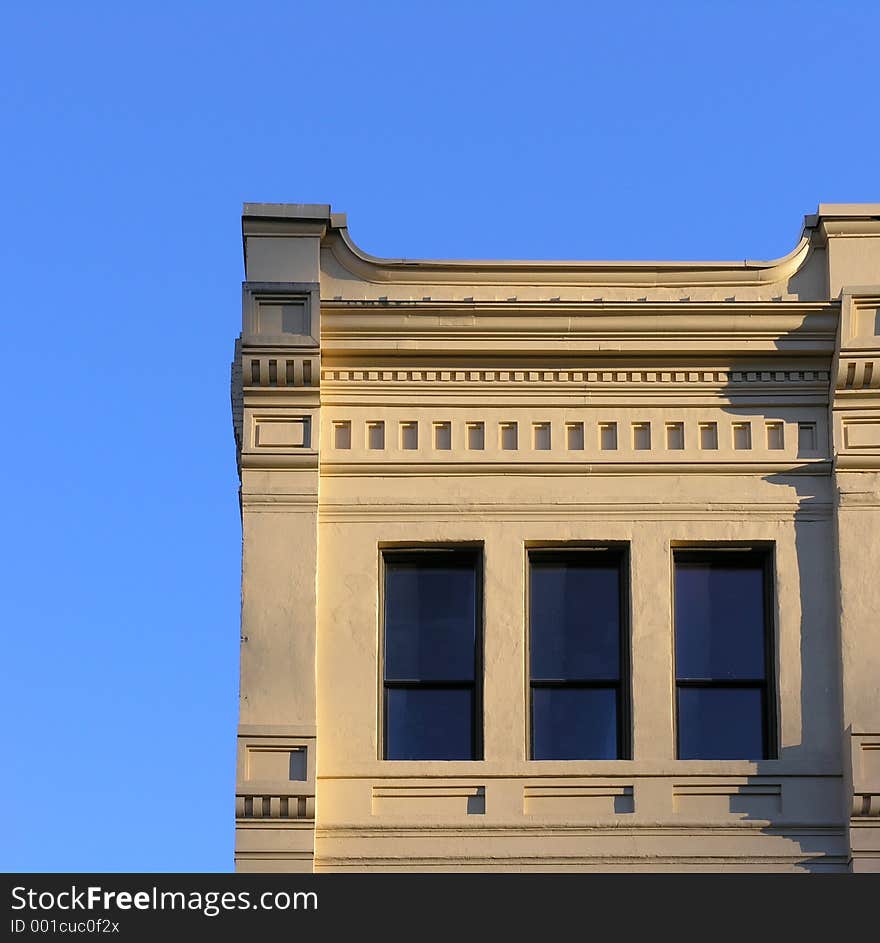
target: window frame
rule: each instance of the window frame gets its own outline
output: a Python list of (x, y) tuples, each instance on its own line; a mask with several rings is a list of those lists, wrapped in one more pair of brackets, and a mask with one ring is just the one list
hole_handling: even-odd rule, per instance
[[(484, 556), (482, 543), (446, 543), (417, 545), (379, 545), (379, 567), (378, 608), (379, 622), (378, 645), (379, 688), (378, 707), (378, 759), (384, 762), (442, 762), (446, 763), (483, 761), (484, 754)], [(474, 647), (474, 682), (412, 679), (388, 681), (386, 677), (386, 584), (388, 559), (403, 563), (423, 562), (427, 557), (442, 555), (450, 558), (471, 559), (475, 578), (474, 611), (475, 640)], [(405, 689), (469, 690), (473, 688), (473, 705), (471, 723), (473, 754), (470, 758), (448, 759), (395, 759), (387, 756), (388, 740), (388, 699), (385, 692), (390, 688)]]
[[(779, 697), (777, 662), (776, 587), (775, 544), (727, 542), (707, 545), (673, 545), (671, 556), (672, 565), (671, 580), (672, 654), (673, 707), (675, 732), (675, 756), (677, 761), (690, 762), (758, 762), (778, 759)], [(680, 560), (695, 564), (726, 562), (741, 564), (750, 562), (761, 565), (762, 581), (764, 679), (717, 679), (695, 678), (679, 679), (677, 664), (676, 585), (676, 572)], [(679, 713), (679, 688), (695, 689), (760, 690), (762, 717), (761, 725), (762, 757), (697, 758), (681, 758), (681, 727)]]
[[(595, 544), (530, 545), (526, 547), (525, 610), (524, 614), (526, 625), (525, 667), (527, 702), (526, 718), (527, 732), (527, 762), (558, 762), (573, 763), (596, 762), (613, 762), (632, 759), (632, 633), (630, 599), (630, 547), (628, 543), (604, 542)], [(546, 562), (565, 561), (581, 555), (592, 555), (597, 565), (613, 565), (618, 569), (619, 653), (619, 674), (616, 682), (600, 679), (533, 679), (531, 663), (532, 648), (532, 563), (534, 558), (539, 558)], [(615, 689), (617, 696), (617, 756), (609, 759), (591, 758), (535, 759), (534, 691), (536, 687), (560, 690)]]

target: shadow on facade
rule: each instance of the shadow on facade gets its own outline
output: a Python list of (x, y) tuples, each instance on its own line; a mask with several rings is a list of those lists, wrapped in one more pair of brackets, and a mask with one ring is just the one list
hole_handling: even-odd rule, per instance
[[(805, 872), (847, 871), (848, 847), (843, 797), (843, 740), (839, 657), (840, 643), (836, 604), (837, 592), (834, 517), (834, 477), (827, 469), (805, 462), (783, 472), (764, 475), (763, 479), (787, 494), (780, 501), (794, 504), (794, 565), (780, 566), (777, 540), (774, 640), (778, 758), (758, 762), (756, 772), (730, 801), (728, 810), (745, 820), (766, 821), (761, 833), (797, 843), (802, 857), (796, 867)], [(790, 649), (781, 652), (784, 596), (790, 601), (795, 592), (799, 602), (798, 659), (796, 667)], [(795, 666), (799, 671), (800, 740), (792, 743), (793, 718), (786, 716), (781, 692), (792, 685)], [(726, 414), (756, 423), (756, 409), (734, 406), (723, 409)], [(834, 454), (831, 443), (817, 442), (816, 456), (828, 458)], [(736, 404), (737, 394), (729, 385), (724, 391)], [(795, 772), (805, 778), (786, 778)]]

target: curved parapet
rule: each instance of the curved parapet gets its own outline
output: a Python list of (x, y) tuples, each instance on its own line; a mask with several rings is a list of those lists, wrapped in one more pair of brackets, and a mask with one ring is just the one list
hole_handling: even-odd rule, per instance
[[(880, 236), (880, 204), (820, 204), (817, 213), (806, 216), (799, 241), (790, 253), (774, 260), (689, 261), (488, 260), (381, 258), (362, 250), (351, 237), (345, 214), (332, 212), (329, 205), (293, 204), (244, 204), (242, 221), (248, 281), (265, 281), (266, 271), (283, 272), (287, 281), (321, 282), (321, 297), (338, 300), (418, 300), (441, 297), (447, 300), (510, 300), (509, 288), (517, 288), (516, 300), (737, 301), (826, 301), (838, 299), (842, 280), (852, 282), (846, 239), (856, 234), (871, 239)], [(312, 260), (314, 244), (320, 243), (320, 263), (304, 265), (304, 254)]]
[(421, 284), (426, 283), (514, 285), (548, 285), (582, 287), (617, 286), (677, 287), (686, 286), (749, 286), (785, 283), (802, 268), (809, 254), (811, 241), (808, 233), (804, 234), (794, 249), (782, 258), (770, 261), (597, 261), (575, 260), (435, 260), (387, 259), (370, 255), (357, 246), (350, 235), (346, 224), (329, 230), (324, 244), (345, 271), (367, 282), (386, 284)]

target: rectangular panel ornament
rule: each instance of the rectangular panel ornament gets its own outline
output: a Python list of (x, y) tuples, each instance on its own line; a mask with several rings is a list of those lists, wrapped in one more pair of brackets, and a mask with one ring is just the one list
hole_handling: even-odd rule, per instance
[(847, 448), (858, 449), (880, 449), (880, 417), (879, 419), (864, 421), (844, 420), (845, 444)]
[(296, 417), (254, 419), (254, 446), (258, 448), (310, 448), (310, 419), (306, 415)]

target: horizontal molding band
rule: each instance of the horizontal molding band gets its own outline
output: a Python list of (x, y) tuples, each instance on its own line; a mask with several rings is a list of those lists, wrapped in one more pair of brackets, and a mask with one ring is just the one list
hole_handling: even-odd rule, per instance
[(318, 469), (318, 451), (312, 451), (305, 454), (285, 452), (271, 452), (267, 450), (259, 452), (249, 451), (241, 453), (241, 469)]
[(826, 459), (812, 460), (807, 459), (796, 462), (629, 462), (585, 463), (576, 461), (552, 463), (544, 462), (429, 462), (344, 462), (322, 461), (320, 465), (321, 476), (378, 476), (425, 477), (517, 475), (581, 477), (595, 475), (738, 475), (746, 477), (761, 474), (772, 474), (826, 476), (832, 472), (832, 462)]
[[(560, 295), (545, 299), (533, 299), (511, 296), (506, 300), (468, 296), (459, 299), (426, 297), (418, 298), (363, 297), (347, 299), (326, 296), (320, 299), (322, 314), (322, 338), (347, 324), (367, 321), (370, 316), (395, 318), (419, 316), (438, 325), (446, 318), (472, 323), (474, 319), (509, 319), (514, 323), (528, 317), (536, 318), (535, 331), (547, 326), (558, 330), (560, 322), (589, 325), (607, 319), (625, 317), (633, 320), (688, 318), (716, 319), (722, 329), (731, 330), (731, 320), (744, 327), (755, 327), (754, 320), (772, 321), (775, 317), (788, 323), (793, 320), (811, 318), (813, 332), (832, 329), (840, 311), (840, 301), (754, 300), (693, 300), (685, 294), (675, 298), (651, 299), (646, 295), (631, 299), (604, 299), (596, 294), (596, 287), (578, 286), (580, 292), (593, 294), (592, 298), (564, 298)], [(699, 325), (702, 331), (707, 332), (707, 326)]]
[(271, 724), (243, 723), (238, 726), (238, 736), (247, 738), (264, 737), (277, 738), (282, 737), (315, 738), (317, 729), (315, 725), (294, 725), (270, 723)]
[(297, 505), (287, 505), (283, 503), (263, 503), (256, 501), (247, 502), (243, 501), (241, 506), (243, 511), (253, 514), (275, 513), (276, 514), (297, 514), (304, 515), (309, 514), (314, 515), (316, 508), (310, 510)]
[(838, 454), (835, 460), (835, 468), (842, 470), (873, 471), (880, 471), (880, 449), (872, 454), (862, 455), (842, 454)]
[(314, 513), (318, 506), (318, 493), (305, 494), (297, 493), (263, 493), (242, 491), (242, 504), (254, 503), (259, 504), (276, 504), (294, 507)]
[(321, 403), (321, 392), (317, 385), (306, 389), (299, 387), (292, 387), (284, 385), (256, 386), (247, 385), (242, 387), (241, 394), (244, 405), (251, 407), (263, 407), (267, 405), (278, 405), (286, 407), (295, 404), (296, 408), (320, 407)]
[(402, 838), (464, 837), (469, 838), (517, 837), (538, 838), (561, 836), (586, 837), (640, 837), (655, 835), (670, 838), (715, 837), (726, 834), (739, 836), (754, 832), (779, 837), (819, 835), (831, 837), (845, 837), (846, 823), (769, 823), (765, 820), (742, 820), (716, 824), (680, 820), (665, 826), (657, 823), (599, 824), (552, 824), (528, 822), (506, 825), (475, 825), (471, 827), (426, 822), (422, 825), (371, 824), (367, 825), (353, 824), (321, 825), (316, 828), (316, 838), (360, 838), (375, 839), (385, 835)]
[[(315, 819), (301, 818), (245, 818), (235, 817), (235, 830), (250, 831), (274, 831), (279, 830), (306, 833), (314, 833), (315, 827)], [(250, 854), (255, 852), (247, 852)]]
[[(603, 409), (625, 410), (634, 408), (671, 410), (690, 409), (734, 410), (745, 409), (753, 411), (751, 418), (764, 419), (766, 413), (788, 408), (808, 406), (828, 410), (829, 398), (827, 389), (809, 388), (792, 388), (750, 392), (738, 391), (734, 394), (718, 389), (654, 389), (636, 388), (583, 391), (548, 388), (528, 392), (520, 388), (474, 388), (455, 390), (449, 388), (419, 389), (411, 387), (380, 390), (374, 387), (326, 389), (322, 394), (322, 406), (326, 408), (381, 408), (412, 409), (414, 403), (433, 409), (472, 411), (481, 408), (552, 408), (582, 411), (586, 414)], [(276, 403), (283, 407), (289, 404)]]
[(608, 386), (627, 387), (644, 384), (652, 388), (671, 385), (716, 387), (762, 385), (774, 390), (780, 385), (808, 385), (827, 390), (830, 385), (830, 371), (813, 369), (721, 370), (713, 368), (610, 368), (606, 366), (593, 369), (575, 368), (540, 369), (516, 367), (504, 369), (475, 369), (463, 367), (417, 369), (396, 367), (340, 368), (322, 369), (321, 384), (406, 384), (419, 383), (419, 389), (456, 384), (505, 386), (514, 389), (526, 386), (529, 390), (557, 385)]
[[(631, 784), (636, 779), (665, 779), (677, 783), (708, 778), (727, 783), (736, 778), (742, 778), (743, 784), (772, 783), (782, 779), (827, 779), (842, 780), (843, 773), (835, 771), (806, 771), (760, 772), (746, 768), (747, 761), (716, 761), (715, 769), (673, 769), (672, 765), (690, 764), (709, 761), (669, 761), (666, 767), (658, 769), (659, 761), (649, 768), (646, 761), (616, 760), (611, 761), (536, 761), (554, 763), (606, 763), (615, 765), (619, 771), (592, 770), (538, 772), (534, 771), (500, 771), (496, 770), (467, 772), (407, 771), (396, 773), (392, 771), (362, 771), (317, 775), (317, 781), (343, 781), (372, 780), (375, 785), (402, 779), (418, 785), (430, 780), (453, 780), (458, 784), (480, 785), (485, 779), (500, 779), (512, 781), (516, 784), (536, 786), (548, 781), (561, 779), (569, 781), (585, 780)], [(762, 765), (779, 761), (760, 761)], [(728, 769), (719, 768), (718, 764), (731, 767)], [(395, 763), (408, 761), (385, 761)]]
[(538, 870), (555, 871), (562, 867), (581, 867), (604, 868), (621, 865), (631, 871), (634, 867), (648, 871), (664, 866), (679, 868), (684, 865), (708, 868), (715, 866), (727, 868), (738, 867), (750, 872), (756, 866), (775, 866), (804, 869), (814, 865), (819, 869), (847, 870), (848, 855), (817, 851), (793, 852), (789, 855), (770, 854), (716, 855), (653, 855), (645, 857), (635, 853), (628, 855), (546, 855), (498, 857), (471, 856), (427, 857), (356, 857), (336, 858), (326, 857), (317, 852), (315, 856), (315, 872), (336, 868), (353, 870), (390, 869), (408, 871), (422, 871), (432, 868), (451, 868), (457, 871), (475, 870), (508, 870), (512, 868), (527, 867)]
[[(505, 508), (454, 505), (401, 507), (396, 505), (365, 507), (361, 505), (321, 505), (318, 512), (320, 522), (408, 521), (468, 518), (514, 522), (603, 521), (638, 521), (657, 520), (675, 522), (714, 520), (734, 521), (743, 519), (776, 522), (814, 522), (831, 520), (834, 508), (829, 504), (822, 507), (797, 508), (787, 507), (777, 509), (732, 507), (720, 509), (716, 506), (706, 505), (683, 508), (676, 506), (665, 508), (659, 506), (641, 507), (637, 505), (615, 508), (599, 505), (587, 508), (562, 504), (557, 506), (513, 506)], [(282, 510), (283, 506), (268, 503), (260, 505), (250, 502), (246, 505), (249, 509)]]
[(880, 506), (880, 487), (877, 491), (855, 492), (849, 492), (845, 491), (841, 488), (838, 492), (838, 504), (841, 509), (846, 510), (855, 510), (859, 508)]
[[(261, 861), (305, 861), (312, 862), (314, 859), (314, 851), (291, 851), (280, 849), (269, 851), (235, 851), (234, 857), (236, 862)], [(236, 828), (242, 827), (237, 823)]]
[(279, 781), (267, 784), (263, 781), (256, 781), (240, 780), (236, 785), (236, 797), (262, 797), (291, 798), (306, 797), (314, 799), (315, 795), (315, 785), (306, 781)]
[(397, 357), (415, 354), (422, 357), (477, 358), (484, 354), (486, 347), (491, 347), (496, 354), (515, 357), (538, 356), (545, 358), (557, 356), (561, 348), (571, 355), (596, 357), (603, 354), (647, 359), (658, 354), (750, 358), (763, 356), (820, 358), (827, 362), (835, 354), (833, 336), (812, 339), (796, 335), (797, 327), (790, 330), (758, 337), (714, 336), (709, 341), (704, 337), (662, 332), (650, 335), (610, 337), (605, 333), (583, 337), (560, 333), (549, 336), (465, 335), (406, 335), (406, 347), (401, 347), (401, 329), (378, 335), (325, 340), (323, 351), (332, 356)]

